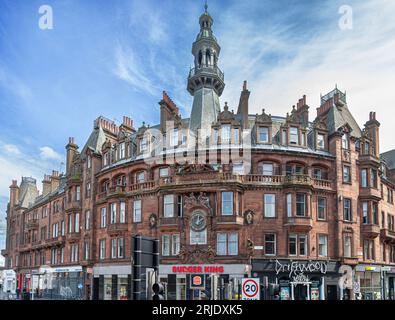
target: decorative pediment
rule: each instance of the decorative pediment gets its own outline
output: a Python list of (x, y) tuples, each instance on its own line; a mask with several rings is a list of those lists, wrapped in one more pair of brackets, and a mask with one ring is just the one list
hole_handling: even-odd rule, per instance
[(286, 118), (286, 122), (288, 123), (301, 124), (302, 122), (302, 117), (298, 114), (296, 109), (294, 105), (291, 112), (291, 114), (287, 113)]
[(229, 106), (228, 108), (227, 102), (225, 102), (224, 111), (223, 111), (218, 114), (218, 118), (216, 123), (215, 121), (213, 124), (213, 126), (219, 126), (222, 124), (231, 124), (235, 126), (240, 125), (240, 122), (236, 119), (234, 111), (229, 111)]
[(267, 114), (265, 113), (265, 109), (262, 109), (262, 114), (256, 114), (256, 117), (255, 122), (258, 123), (263, 123), (267, 124), (268, 123), (272, 123), (272, 118), (271, 114)]
[(185, 174), (198, 173), (202, 173), (215, 172), (214, 168), (211, 165), (207, 164), (186, 164), (179, 169), (178, 174)]
[(316, 119), (314, 122), (314, 128), (318, 130), (327, 131), (328, 131), (327, 125), (326, 124), (324, 120), (322, 119)]
[(139, 128), (137, 132), (137, 136), (141, 136), (144, 135), (145, 131), (149, 128), (145, 125), (145, 122), (143, 122), (141, 127)]

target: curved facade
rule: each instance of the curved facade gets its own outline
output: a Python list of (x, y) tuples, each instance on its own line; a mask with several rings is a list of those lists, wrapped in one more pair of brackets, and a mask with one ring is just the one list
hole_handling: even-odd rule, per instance
[[(241, 278), (247, 275), (261, 279), (264, 299), (274, 299), (278, 295), (282, 299), (394, 299), (395, 252), (394, 205), (393, 199), (395, 151), (379, 155), (379, 124), (373, 111), (362, 129), (355, 121), (347, 104), (346, 95), (336, 88), (322, 98), (313, 122), (309, 118), (309, 108), (304, 95), (285, 117), (269, 115), (264, 109), (260, 114), (250, 114), (248, 102), (250, 93), (244, 83), (236, 113), (226, 104), (220, 112), (217, 103), (224, 87), (224, 77), (218, 66), (219, 46), (211, 30), (213, 20), (207, 11), (199, 19), (201, 30), (193, 46), (195, 68), (189, 73), (187, 89), (194, 97), (191, 118), (182, 118), (178, 108), (164, 91), (160, 104), (160, 123), (152, 127), (143, 123), (137, 130), (128, 116), (120, 126), (102, 117), (95, 119), (92, 133), (81, 150), (71, 137), (67, 146), (66, 173), (54, 172), (43, 179), (43, 193), (39, 195), (33, 179), (24, 178), (20, 186), (15, 180), (10, 187), (10, 201), (7, 214), (7, 247), (2, 253), (6, 258), (6, 268), (16, 270), (19, 289), (39, 287), (38, 293), (57, 298), (129, 299), (131, 294), (131, 237), (138, 234), (158, 238), (160, 242), (160, 280), (167, 283), (168, 299), (239, 298)], [(206, 290), (192, 290), (191, 277), (195, 274), (205, 274)], [(351, 282), (342, 291), (338, 284), (343, 269), (352, 272)]]

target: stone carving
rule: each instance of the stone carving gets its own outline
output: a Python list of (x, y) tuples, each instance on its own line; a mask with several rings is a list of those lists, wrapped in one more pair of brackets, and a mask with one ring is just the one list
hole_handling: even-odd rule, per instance
[(199, 196), (197, 198), (192, 192), (189, 197), (187, 196), (184, 197), (184, 208), (187, 209), (197, 206), (201, 206), (209, 210), (211, 210), (209, 199), (204, 192), (200, 192)]
[(244, 219), (246, 224), (249, 225), (253, 224), (254, 214), (255, 213), (251, 210), (249, 209), (244, 212)]
[(247, 239), (247, 251), (249, 256), (252, 256), (254, 253), (254, 244), (252, 240), (251, 239)]
[(181, 174), (200, 173), (214, 172), (215, 171), (211, 165), (205, 164), (187, 164), (183, 166), (182, 166), (179, 171), (178, 174)]
[(183, 263), (213, 263), (216, 253), (214, 249), (210, 246), (208, 246), (205, 248), (201, 248), (197, 246), (189, 247), (184, 246), (180, 249), (179, 258), (181, 259)]
[(149, 222), (150, 228), (155, 228), (157, 225), (157, 215), (153, 213), (152, 213), (149, 218)]
[(271, 114), (267, 114), (265, 113), (265, 109), (262, 109), (262, 114), (260, 115), (256, 114), (256, 123), (263, 123), (267, 124), (268, 123), (272, 123), (272, 119)]

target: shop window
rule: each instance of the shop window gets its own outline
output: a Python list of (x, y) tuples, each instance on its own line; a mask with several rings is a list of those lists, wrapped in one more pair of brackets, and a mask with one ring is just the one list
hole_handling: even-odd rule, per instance
[(326, 198), (322, 197), (318, 197), (317, 205), (318, 207), (318, 219), (321, 220), (325, 220), (326, 218), (326, 209), (327, 205), (326, 202)]
[(128, 288), (128, 280), (127, 275), (119, 275), (118, 278), (118, 284), (117, 291), (118, 295), (117, 299), (120, 300), (128, 300), (128, 294), (127, 296)]
[(319, 256), (322, 257), (327, 257), (328, 253), (328, 237), (325, 235), (319, 235), (318, 238), (318, 246)]
[(265, 255), (276, 255), (276, 234), (272, 233), (268, 234), (265, 234), (264, 237), (264, 249)]
[(352, 221), (351, 201), (351, 199), (345, 198), (344, 198), (343, 205), (343, 217), (345, 221)]
[(141, 222), (141, 200), (134, 200), (133, 203), (133, 221), (134, 223), (138, 223)]
[(165, 195), (164, 198), (164, 217), (168, 218), (170, 217), (174, 217), (174, 195)]
[(264, 197), (264, 216), (270, 218), (274, 218), (276, 215), (276, 195), (274, 194), (265, 194)]
[(233, 192), (223, 192), (221, 193), (222, 199), (222, 215), (233, 215)]

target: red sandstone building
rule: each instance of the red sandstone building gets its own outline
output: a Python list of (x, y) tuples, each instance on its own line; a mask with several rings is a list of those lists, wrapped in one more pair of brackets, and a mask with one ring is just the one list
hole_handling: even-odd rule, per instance
[[(35, 179), (24, 177), (19, 185), (15, 179), (10, 186), (10, 198), (7, 214), (7, 247), (2, 252), (6, 259), (6, 268), (15, 270), (19, 290), (39, 287), (40, 292), (52, 298), (127, 299), (131, 297), (131, 237), (138, 234), (158, 238), (161, 246), (159, 276), (161, 282), (167, 282), (168, 299), (238, 298), (241, 279), (247, 275), (260, 278), (266, 300), (278, 294), (281, 299), (342, 299), (346, 297), (368, 299), (394, 299), (395, 255), (395, 209), (393, 197), (395, 186), (395, 150), (380, 155), (379, 140), (379, 124), (373, 111), (362, 128), (355, 121), (347, 104), (346, 95), (337, 88), (321, 98), (321, 103), (313, 117), (304, 95), (285, 117), (271, 115), (262, 110), (261, 114), (249, 114), (249, 92), (244, 82), (236, 114), (226, 104), (221, 112), (219, 100), (225, 85), (224, 76), (218, 65), (220, 47), (211, 30), (213, 20), (206, 10), (200, 18), (200, 31), (192, 48), (195, 67), (189, 72), (187, 89), (194, 99), (190, 118), (182, 118), (178, 108), (164, 91), (160, 104), (160, 125), (134, 128), (131, 118), (125, 116), (120, 126), (100, 116), (94, 122), (92, 133), (81, 149), (71, 137), (67, 146), (66, 173), (55, 172), (43, 179), (43, 193), (38, 193)], [(348, 266), (352, 269), (351, 288), (343, 290), (339, 288), (340, 266)], [(206, 290), (191, 290), (190, 277), (196, 273), (206, 275)], [(211, 288), (220, 282), (221, 295)]]

